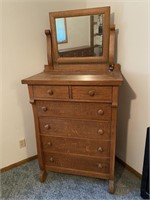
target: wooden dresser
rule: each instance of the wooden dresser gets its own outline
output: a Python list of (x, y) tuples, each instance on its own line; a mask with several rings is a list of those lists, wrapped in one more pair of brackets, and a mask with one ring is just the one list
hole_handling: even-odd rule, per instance
[[(28, 84), (30, 99), (33, 109), (36, 133), (36, 137), (38, 156), (39, 166), (41, 171), (40, 176), (40, 180), (42, 183), (45, 179), (48, 171), (52, 171), (87, 176), (100, 178), (109, 180), (109, 192), (114, 193), (114, 176), (115, 154), (116, 132), (118, 97), (118, 89), (122, 82), (122, 78), (119, 65), (115, 64), (112, 65), (91, 63), (89, 64), (71, 64), (63, 65), (63, 70), (59, 70), (52, 62), (53, 57), (51, 54), (51, 38), (50, 31), (46, 31), (48, 46), (48, 64), (43, 72), (26, 79), (22, 80), (22, 84)], [(109, 42), (113, 45), (115, 28), (112, 27), (113, 41), (111, 37)], [(110, 54), (113, 48), (109, 48)]]

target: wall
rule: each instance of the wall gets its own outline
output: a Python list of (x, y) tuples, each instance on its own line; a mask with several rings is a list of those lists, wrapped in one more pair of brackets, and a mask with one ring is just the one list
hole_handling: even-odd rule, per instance
[[(85, 1), (63, 0), (60, 1), (56, 0), (42, 0), (44, 1), (36, 0), (5, 0), (3, 3), (3, 22), (2, 26), (3, 34), (2, 42), (3, 48), (3, 69), (2, 73), (3, 89), (2, 93), (3, 99), (2, 107), (3, 109), (3, 117), (1, 123), (3, 129), (0, 136), (2, 139), (1, 149), (2, 147), (2, 160), (0, 164), (0, 168), (2, 168), (19, 161), (32, 156), (36, 154), (36, 149), (34, 131), (34, 127), (32, 111), (28, 96), (27, 86), (21, 84), (21, 79), (28, 77), (43, 70), (44, 64), (47, 64), (46, 51), (46, 39), (44, 33), (45, 29), (49, 29), (49, 17), (48, 13), (52, 11), (81, 8), (83, 8), (87, 5)], [(19, 149), (19, 140), (24, 138), (26, 139), (27, 148)]]
[(128, 1), (124, 0), (116, 1), (99, 1), (87, 0), (87, 7), (106, 6), (111, 6), (111, 10), (112, 14), (111, 19), (112, 23), (114, 21), (118, 30), (117, 58), (117, 62), (121, 64), (121, 67), (124, 78), (124, 82), (120, 90), (118, 121), (117, 133), (117, 156), (127, 163), (129, 165), (140, 173), (142, 172), (142, 168), (144, 151), (145, 143), (146, 129), (150, 121), (148, 121), (148, 77), (150, 80), (150, 75), (148, 75), (148, 1), (140, 0), (142, 1)]
[[(148, 23), (148, 19), (147, 1), (108, 1), (100, 0), (102, 1), (84, 0), (80, 1), (68, 0), (46, 0), (41, 1), (27, 0), (5, 0), (3, 3), (3, 15), (3, 22), (2, 27), (3, 33), (3, 37), (0, 41), (3, 47), (3, 69), (2, 74), (3, 88), (2, 95), (3, 99), (2, 106), (3, 117), (1, 121), (2, 129), (0, 137), (2, 152), (2, 160), (0, 164), (0, 168), (4, 167), (36, 154), (33, 119), (31, 107), (29, 103), (28, 93), (26, 85), (21, 85), (21, 79), (30, 76), (43, 70), (43, 65), (47, 63), (46, 56), (46, 43), (44, 30), (49, 28), (49, 24), (48, 11), (79, 8), (102, 6), (110, 5), (112, 10), (112, 21), (115, 20), (116, 28), (119, 29), (118, 34), (118, 53), (117, 61), (121, 64), (124, 77), (124, 83), (120, 90), (120, 102), (119, 113), (117, 145), (117, 156), (119, 157), (136, 170), (141, 173), (142, 169), (146, 129), (150, 120), (150, 114), (148, 115), (148, 105), (150, 107), (150, 103), (148, 104), (148, 77), (150, 81), (150, 73), (148, 74), (148, 41), (148, 36), (147, 31)], [(25, 137), (27, 144), (27, 148), (23, 149), (19, 149), (19, 140)], [(150, 101), (150, 92), (149, 94), (149, 103)], [(150, 89), (150, 82), (149, 83), (149, 91)]]
[[(0, 45), (0, 112), (1, 110), (0, 115), (0, 163), (2, 163), (2, 159), (1, 161), (2, 157), (2, 134), (1, 136), (2, 130), (2, 45)], [(2, 1), (0, 1), (0, 30), (2, 30)], [(2, 44), (2, 31), (0, 31), (0, 44)]]

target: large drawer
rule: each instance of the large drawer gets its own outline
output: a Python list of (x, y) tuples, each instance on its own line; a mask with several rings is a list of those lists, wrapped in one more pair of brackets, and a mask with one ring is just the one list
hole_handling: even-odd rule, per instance
[(44, 156), (44, 160), (45, 164), (52, 167), (56, 167), (74, 169), (88, 171), (94, 172), (105, 173), (109, 173), (110, 164), (110, 160), (106, 158), (100, 158), (84, 156), (73, 155), (69, 155), (65, 154), (48, 152), (43, 152)]
[(68, 86), (33, 86), (34, 96), (34, 98), (42, 98), (57, 99), (68, 99), (69, 97)]
[(42, 101), (37, 101), (36, 103), (38, 115), (41, 116), (51, 116), (66, 117), (82, 119), (92, 119), (107, 120), (111, 120), (111, 104), (93, 103), (88, 103), (90, 102), (85, 103), (77, 102), (60, 102)]
[(103, 139), (107, 140), (110, 139), (110, 122), (103, 122), (97, 121), (83, 120), (63, 118), (49, 117), (39, 117), (40, 131), (41, 134), (44, 134), (56, 136), (79, 137), (78, 138), (100, 139), (104, 140)]
[(110, 157), (110, 141), (103, 141), (84, 139), (73, 138), (61, 137), (43, 136), (41, 138), (42, 145), (42, 149), (46, 151), (63, 152), (61, 153), (76, 154), (93, 156), (107, 157)]
[(111, 101), (112, 97), (112, 87), (96, 86), (72, 86), (72, 98), (75, 99), (92, 100), (96, 100)]

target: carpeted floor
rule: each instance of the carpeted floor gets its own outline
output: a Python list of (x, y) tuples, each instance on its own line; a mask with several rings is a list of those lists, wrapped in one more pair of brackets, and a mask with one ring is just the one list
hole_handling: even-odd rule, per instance
[(139, 179), (131, 173), (123, 168), (119, 163), (116, 163), (116, 190), (114, 195), (112, 195), (107, 192), (108, 186), (108, 180), (102, 180), (98, 179), (79, 176), (49, 172), (46, 180), (44, 183), (40, 183), (38, 179), (39, 171), (37, 160), (35, 160), (6, 172), (1, 174), (1, 199), (6, 200), (4, 199), (15, 200), (103, 200), (107, 199), (109, 200), (113, 199), (118, 200), (118, 199), (125, 200), (129, 199), (130, 200), (135, 200), (142, 199), (140, 196), (140, 179)]

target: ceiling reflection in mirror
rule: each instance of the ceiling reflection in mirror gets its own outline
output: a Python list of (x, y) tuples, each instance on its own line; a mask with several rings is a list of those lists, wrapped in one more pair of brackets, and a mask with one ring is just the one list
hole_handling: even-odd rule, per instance
[(55, 19), (56, 29), (56, 36), (58, 48), (58, 51), (59, 57), (94, 57), (94, 56), (98, 57), (103, 55), (103, 30), (104, 18), (104, 14), (99, 14), (101, 15), (96, 15), (78, 16), (74, 17), (58, 18)]

